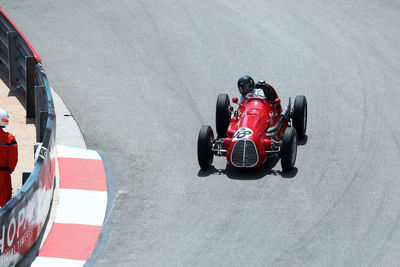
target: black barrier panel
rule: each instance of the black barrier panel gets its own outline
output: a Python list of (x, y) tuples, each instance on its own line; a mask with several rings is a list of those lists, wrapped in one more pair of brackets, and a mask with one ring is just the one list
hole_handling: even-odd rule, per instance
[[(34, 53), (16, 28), (0, 8), (0, 70), (9, 73), (14, 86), (24, 88), (27, 95), (27, 115), (36, 117), (36, 126), (39, 130), (39, 137), (42, 144), (38, 158), (30, 175), (16, 195), (4, 206), (0, 210), (0, 266), (15, 266), (36, 241), (43, 228), (44, 223), (48, 214), (53, 194), (55, 171), (55, 160), (56, 120), (53, 100), (49, 83), (40, 63), (35, 60)], [(21, 65), (21, 58), (26, 59)], [(40, 89), (35, 92), (35, 87)]]
[(26, 70), (25, 74), (25, 78), (26, 100), (26, 117), (29, 118), (34, 118), (35, 116), (35, 70), (36, 62), (33, 56), (26, 56), (25, 59)]
[(40, 115), (38, 117), (37, 114), (39, 114), (43, 111), (46, 106), (46, 104), (44, 100), (44, 96), (45, 92), (44, 86), (35, 86), (35, 113), (36, 137), (36, 142), (42, 142), (43, 140), (45, 129), (45, 125), (41, 124), (41, 120)]
[(11, 32), (7, 32), (8, 48), (8, 58), (9, 66), (8, 64), (9, 70), (9, 86), (11, 87), (16, 85), (17, 83), (17, 74), (16, 54), (16, 37), (17, 33), (14, 31), (9, 31)]

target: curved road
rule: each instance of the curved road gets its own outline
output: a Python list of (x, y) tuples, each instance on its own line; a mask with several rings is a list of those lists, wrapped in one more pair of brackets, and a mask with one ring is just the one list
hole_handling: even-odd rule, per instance
[[(400, 261), (400, 137), (399, 133), (400, 51), (400, 4), (393, 0), (284, 1), (235, 1), (223, 0), (185, 1), (93, 0), (81, 1), (22, 0), (0, 2), (4, 9), (27, 36), (43, 59), (51, 84), (61, 96), (77, 121), (90, 148), (104, 150), (112, 160), (117, 191), (113, 221), (105, 247), (95, 266), (249, 266), (274, 265), (280, 266), (339, 266), (394, 265)], [(197, 133), (202, 124), (214, 124), (216, 98), (219, 92), (237, 96), (236, 81), (242, 74), (250, 74), (256, 79), (265, 79), (275, 86), (285, 105), (288, 97), (303, 94), (307, 96), (309, 105), (308, 137), (299, 148), (295, 172), (280, 174), (280, 162), (272, 162), (265, 168), (248, 173), (227, 168), (224, 159), (215, 160), (215, 171), (199, 172), (196, 156)]]

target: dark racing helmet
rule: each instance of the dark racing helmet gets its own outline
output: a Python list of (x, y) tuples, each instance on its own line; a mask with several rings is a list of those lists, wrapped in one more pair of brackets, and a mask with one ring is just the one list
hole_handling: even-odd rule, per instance
[(255, 84), (253, 79), (250, 76), (246, 75), (247, 76), (242, 76), (238, 81), (238, 88), (240, 93), (244, 96), (254, 90), (254, 88)]

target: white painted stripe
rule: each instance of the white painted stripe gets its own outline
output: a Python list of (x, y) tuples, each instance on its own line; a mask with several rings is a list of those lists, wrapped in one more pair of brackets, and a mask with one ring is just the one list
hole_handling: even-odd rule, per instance
[(60, 189), (59, 194), (59, 202), (55, 219), (55, 223), (69, 223), (76, 224), (91, 225), (102, 226), (105, 214), (107, 203), (107, 191), (95, 191), (71, 189)]
[(36, 257), (35, 261), (33, 262), (31, 266), (36, 267), (56, 267), (54, 266), (61, 267), (81, 267), (87, 262), (85, 261), (75, 260), (59, 258), (43, 257)]
[(100, 156), (96, 151), (92, 150), (88, 150), (77, 148), (66, 146), (61, 145), (57, 145), (57, 151), (58, 157), (72, 158), (91, 159), (97, 160), (101, 160)]

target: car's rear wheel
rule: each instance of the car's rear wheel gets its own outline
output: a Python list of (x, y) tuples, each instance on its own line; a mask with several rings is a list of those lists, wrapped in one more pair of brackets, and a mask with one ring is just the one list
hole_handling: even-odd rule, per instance
[(210, 168), (212, 164), (214, 155), (212, 151), (212, 143), (214, 138), (214, 134), (212, 129), (211, 126), (203, 125), (205, 126), (202, 126), (199, 132), (198, 139), (198, 148), (197, 146), (198, 161), (201, 168), (201, 169), (206, 170)]
[(293, 168), (296, 160), (297, 152), (297, 135), (296, 131), (294, 127), (287, 127), (283, 135), (282, 142), (282, 144), (280, 152), (281, 164), (283, 171), (291, 171)]
[(230, 102), (229, 98), (227, 94), (220, 94), (217, 99), (216, 108), (216, 129), (218, 137), (221, 138), (227, 137), (227, 130), (229, 126), (231, 117)]
[(307, 101), (305, 96), (296, 96), (294, 103), (293, 118), (293, 125), (296, 130), (299, 137), (299, 138), (303, 138), (305, 136), (307, 127)]

